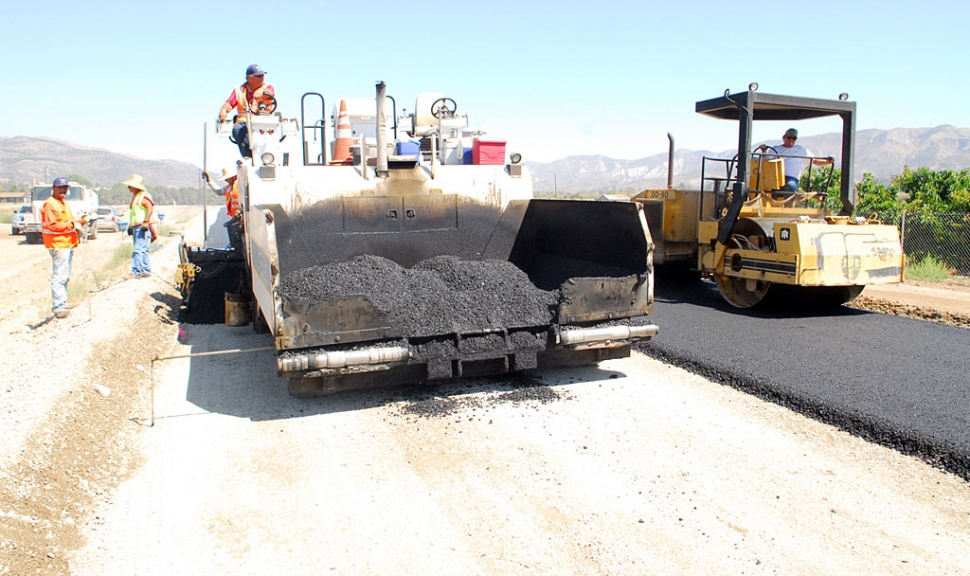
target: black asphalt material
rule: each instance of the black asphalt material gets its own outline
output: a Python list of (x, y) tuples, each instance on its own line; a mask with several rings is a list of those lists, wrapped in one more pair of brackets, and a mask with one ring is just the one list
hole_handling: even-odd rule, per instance
[(559, 292), (540, 290), (532, 284), (526, 274), (507, 261), (489, 260), (485, 261), (463, 260), (453, 256), (440, 256), (420, 262), (411, 268), (404, 268), (389, 260), (378, 256), (360, 256), (350, 261), (301, 269), (286, 275), (277, 290), (282, 298), (302, 298), (323, 302), (363, 295), (380, 310), (395, 319), (407, 337), (473, 332), (495, 329), (549, 325), (553, 321), (559, 301)]
[(635, 348), (652, 356), (839, 427), (864, 438), (922, 458), (970, 481), (970, 330), (843, 307), (824, 309), (799, 306), (761, 311), (741, 311), (726, 305), (711, 282), (664, 280), (663, 267), (658, 272), (653, 320), (662, 328), (660, 336)]

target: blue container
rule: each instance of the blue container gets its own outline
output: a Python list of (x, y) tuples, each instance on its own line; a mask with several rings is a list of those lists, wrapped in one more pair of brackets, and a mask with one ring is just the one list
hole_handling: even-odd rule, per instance
[(473, 162), (472, 148), (465, 148), (463, 154), (462, 164), (466, 165), (471, 165)]
[(396, 143), (396, 155), (413, 156), (419, 156), (420, 152), (420, 145), (418, 142), (410, 141), (401, 141)]

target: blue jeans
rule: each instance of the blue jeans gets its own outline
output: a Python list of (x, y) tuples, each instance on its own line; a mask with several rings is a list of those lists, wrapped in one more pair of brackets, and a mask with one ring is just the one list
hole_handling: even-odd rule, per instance
[(786, 183), (784, 188), (793, 192), (797, 192), (798, 188), (799, 179), (796, 177), (786, 175)]
[(233, 140), (237, 143), (240, 153), (243, 158), (247, 158), (251, 157), (251, 152), (249, 148), (248, 128), (246, 123), (242, 122), (237, 122), (233, 124), (232, 133)]
[(149, 246), (151, 238), (151, 231), (143, 228), (136, 224), (132, 229), (133, 247), (131, 271), (134, 275), (139, 275), (151, 273), (149, 254)]
[(52, 312), (56, 313), (64, 309), (67, 305), (67, 284), (71, 274), (73, 250), (73, 248), (64, 248), (62, 249), (48, 249), (52, 259), (51, 293), (52, 295)]

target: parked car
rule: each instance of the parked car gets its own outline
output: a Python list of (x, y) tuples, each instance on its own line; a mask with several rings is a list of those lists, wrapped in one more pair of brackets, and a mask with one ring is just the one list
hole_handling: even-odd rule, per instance
[(115, 208), (111, 206), (101, 206), (96, 210), (100, 217), (98, 221), (98, 229), (106, 231), (119, 232), (125, 231), (128, 226), (128, 222), (124, 220), (119, 211)]
[(32, 215), (32, 210), (30, 205), (22, 205), (13, 215), (11, 221), (11, 234), (16, 235), (20, 234), (23, 228), (24, 221), (30, 219)]

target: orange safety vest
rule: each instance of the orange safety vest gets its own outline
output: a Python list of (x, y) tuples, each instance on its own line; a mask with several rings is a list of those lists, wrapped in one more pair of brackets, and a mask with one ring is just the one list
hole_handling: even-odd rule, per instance
[(234, 181), (225, 187), (225, 197), (227, 212), (230, 217), (234, 216), (236, 212), (241, 211), (241, 206), (238, 193), (237, 181)]
[[(49, 249), (57, 249), (72, 248), (79, 245), (79, 240), (77, 232), (73, 226), (74, 218), (70, 206), (64, 201), (59, 201), (52, 195), (45, 202), (42, 208), (42, 235), (45, 247)], [(66, 231), (65, 223), (70, 225), (70, 230)]]
[(237, 113), (241, 116), (245, 114), (249, 109), (249, 103), (246, 97), (247, 93), (246, 86), (248, 85), (244, 83), (244, 84), (236, 88), (235, 93), (237, 101)]
[[(264, 95), (257, 99), (253, 98), (251, 101), (247, 99), (248, 89), (247, 91), (248, 82), (235, 88), (235, 94), (237, 101), (237, 113), (236, 122), (245, 121), (245, 115), (247, 111), (254, 109), (257, 104), (264, 99), (267, 93), (264, 85)], [(272, 92), (268, 94), (272, 97)]]

